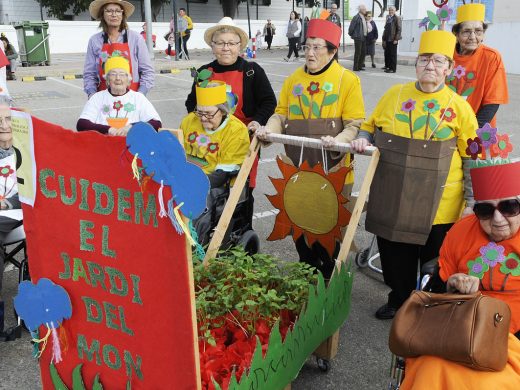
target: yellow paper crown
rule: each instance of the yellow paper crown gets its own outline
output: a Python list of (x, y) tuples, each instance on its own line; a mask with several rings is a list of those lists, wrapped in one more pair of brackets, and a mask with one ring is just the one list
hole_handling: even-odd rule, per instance
[(215, 105), (226, 103), (227, 99), (226, 92), (226, 83), (219, 81), (212, 81), (211, 84), (219, 83), (217, 86), (213, 85), (206, 87), (202, 87), (196, 86), (196, 96), (197, 104), (203, 106), (217, 106)]
[(420, 43), (419, 50), (419, 54), (428, 53), (435, 53), (444, 55), (452, 60), (454, 52), (456, 43), (456, 37), (450, 32), (442, 30), (430, 30), (422, 33)]
[(128, 60), (127, 60), (123, 57), (110, 57), (105, 63), (105, 74), (108, 75), (109, 71), (113, 69), (117, 68), (125, 70), (128, 73), (130, 73), (130, 68)]
[(485, 4), (471, 3), (473, 4), (467, 4), (460, 6), (457, 10), (457, 16), (456, 20), (457, 24), (468, 21), (479, 21), (484, 22), (485, 18)]

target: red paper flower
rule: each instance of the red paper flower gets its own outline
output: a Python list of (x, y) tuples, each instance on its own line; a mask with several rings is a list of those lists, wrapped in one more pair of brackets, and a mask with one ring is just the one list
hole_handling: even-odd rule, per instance
[(457, 116), (451, 107), (446, 109), (441, 109), (440, 113), (441, 115), (441, 119), (442, 117), (445, 121), (450, 122), (457, 117)]
[(494, 157), (500, 156), (502, 158), (507, 158), (509, 154), (513, 149), (513, 147), (509, 140), (508, 134), (502, 134), (504, 135), (497, 134), (497, 142), (491, 145), (490, 148), (491, 156)]
[(211, 153), (216, 153), (219, 149), (219, 144), (217, 143), (209, 143), (207, 147), (207, 150)]
[(471, 156), (472, 159), (474, 160), (478, 159), (478, 155), (482, 152), (482, 143), (479, 137), (475, 137), (474, 139), (468, 138), (467, 143), (468, 147), (466, 149), (466, 153)]
[(122, 102), (119, 100), (120, 101), (115, 101), (113, 104), (113, 109), (116, 109), (114, 110), (119, 111), (123, 106)]
[(0, 167), (0, 176), (7, 178), (14, 173), (14, 170), (8, 165)]
[(189, 143), (194, 143), (196, 141), (198, 134), (195, 130), (194, 132), (193, 132), (189, 134), (187, 139)]
[(313, 95), (320, 92), (319, 83), (320, 82), (311, 82), (309, 86), (308, 85), (307, 90), (311, 96), (312, 95)]

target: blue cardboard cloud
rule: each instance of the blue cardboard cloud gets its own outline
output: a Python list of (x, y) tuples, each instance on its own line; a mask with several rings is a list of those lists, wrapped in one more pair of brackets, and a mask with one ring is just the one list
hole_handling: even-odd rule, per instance
[(184, 150), (176, 137), (168, 131), (156, 132), (149, 124), (142, 122), (134, 124), (127, 135), (127, 145), (131, 153), (135, 155), (137, 153), (142, 162), (145, 172), (153, 178), (159, 184), (162, 180), (165, 185), (170, 185), (175, 201), (179, 204), (184, 201), (181, 211), (189, 218), (197, 218), (206, 208), (206, 199), (210, 186), (208, 178), (199, 167), (187, 161)]
[(55, 284), (50, 279), (41, 278), (36, 285), (29, 281), (25, 281), (19, 284), (18, 293), (14, 300), (14, 305), (18, 314), (24, 321), (27, 327), (32, 331), (37, 330), (39, 326), (47, 324), (51, 327), (51, 322), (56, 329), (62, 321), (71, 317), (72, 313), (72, 307), (69, 295), (63, 287)]

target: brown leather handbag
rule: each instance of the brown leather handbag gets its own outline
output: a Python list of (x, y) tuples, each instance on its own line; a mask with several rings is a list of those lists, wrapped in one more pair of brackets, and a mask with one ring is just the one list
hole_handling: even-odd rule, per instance
[(409, 298), (397, 312), (391, 327), (389, 341), (389, 348), (395, 354), (402, 357), (415, 357), (425, 355), (432, 355), (456, 362), (477, 370), (490, 371), (501, 371), (507, 363), (508, 351), (508, 336), (511, 313), (509, 307), (504, 301), (483, 295), (479, 293), (469, 295), (453, 294), (437, 294), (421, 291), (414, 291)]

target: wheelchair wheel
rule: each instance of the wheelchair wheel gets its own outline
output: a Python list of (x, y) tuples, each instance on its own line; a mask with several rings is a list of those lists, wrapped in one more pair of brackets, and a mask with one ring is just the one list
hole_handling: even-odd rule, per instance
[(317, 357), (316, 356), (316, 361), (319, 368), (322, 372), (328, 372), (328, 371), (330, 368), (330, 363), (328, 360)]
[(248, 255), (253, 255), (259, 252), (260, 245), (260, 241), (258, 236), (256, 232), (252, 230), (247, 230), (239, 239), (237, 243), (238, 246), (242, 246)]
[(362, 251), (357, 253), (355, 257), (355, 262), (358, 267), (363, 268), (367, 267), (369, 258), (368, 256), (370, 251), (370, 248), (367, 248)]

